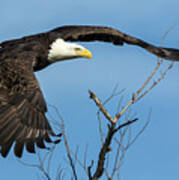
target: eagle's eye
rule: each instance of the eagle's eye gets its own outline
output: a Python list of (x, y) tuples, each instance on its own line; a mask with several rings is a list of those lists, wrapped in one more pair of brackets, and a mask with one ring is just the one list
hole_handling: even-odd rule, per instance
[(80, 48), (74, 48), (75, 51), (80, 51), (82, 49)]

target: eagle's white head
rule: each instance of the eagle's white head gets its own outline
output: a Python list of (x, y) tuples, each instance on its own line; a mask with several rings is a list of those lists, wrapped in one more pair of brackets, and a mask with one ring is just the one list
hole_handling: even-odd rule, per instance
[(74, 43), (65, 42), (64, 40), (59, 38), (51, 44), (50, 49), (48, 55), (48, 60), (52, 62), (54, 62), (67, 59), (71, 59), (81, 57), (83, 57), (91, 59), (92, 57), (92, 56), (91, 52), (82, 46)]

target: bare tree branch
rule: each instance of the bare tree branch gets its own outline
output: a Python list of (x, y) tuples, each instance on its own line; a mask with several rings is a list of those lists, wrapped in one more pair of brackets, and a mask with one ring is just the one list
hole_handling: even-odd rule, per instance
[(41, 157), (39, 151), (37, 152), (39, 163), (40, 164), (34, 164), (26, 163), (22, 161), (19, 160), (17, 161), (25, 166), (32, 167), (34, 168), (35, 167), (39, 169), (46, 178), (48, 180), (52, 180), (51, 176), (50, 178), (50, 173), (46, 170), (44, 166), (45, 166), (45, 161), (48, 155), (49, 155), (49, 151), (48, 154), (47, 152), (43, 159)]
[(65, 130), (65, 126), (63, 118), (61, 117), (62, 131), (64, 142), (67, 153), (67, 156), (69, 160), (71, 168), (72, 168), (72, 170), (75, 180), (79, 179), (77, 178), (77, 174), (76, 171), (75, 166), (72, 159), (70, 147), (69, 148), (68, 142), (66, 136)]
[(90, 98), (93, 99), (96, 104), (99, 108), (100, 110), (107, 119), (112, 123), (113, 123), (113, 120), (109, 113), (107, 111), (101, 103), (101, 102), (97, 96), (90, 90), (88, 90), (89, 94), (90, 94)]
[(110, 147), (111, 142), (114, 135), (118, 130), (133, 123), (137, 121), (139, 119), (134, 119), (136, 120), (128, 121), (128, 122), (121, 125), (117, 128), (115, 128), (115, 124), (112, 124), (108, 126), (108, 133), (106, 137), (105, 141), (100, 151), (99, 156), (97, 168), (93, 176), (93, 180), (97, 180), (98, 178), (102, 176), (104, 170), (104, 166), (105, 158), (106, 154), (111, 150)]

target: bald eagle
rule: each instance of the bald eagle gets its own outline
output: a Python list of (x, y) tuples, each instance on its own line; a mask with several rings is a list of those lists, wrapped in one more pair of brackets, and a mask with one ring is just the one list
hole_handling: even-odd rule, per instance
[(15, 143), (14, 152), (17, 157), (21, 157), (25, 146), (27, 151), (31, 153), (35, 153), (35, 145), (41, 148), (46, 148), (44, 141), (48, 143), (53, 142), (50, 137), (56, 135), (52, 129), (47, 119), (45, 114), (47, 110), (46, 104), (38, 82), (34, 74), (34, 71), (38, 71), (55, 62), (60, 61), (82, 57), (88, 58), (92, 57), (91, 52), (82, 46), (72, 42), (75, 41), (97, 41), (110, 42), (116, 45), (122, 46), (125, 43), (139, 46), (159, 57), (170, 60), (179, 61), (179, 50), (177, 49), (158, 47), (123, 33), (115, 29), (109, 27), (91, 26), (64, 26), (52, 30), (48, 32), (25, 37), (0, 43), (0, 152), (3, 157), (7, 156), (12, 145)]

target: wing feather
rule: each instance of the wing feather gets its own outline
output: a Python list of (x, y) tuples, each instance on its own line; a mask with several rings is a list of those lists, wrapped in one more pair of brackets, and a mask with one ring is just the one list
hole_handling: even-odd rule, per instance
[(13, 141), (10, 142), (5, 145), (1, 146), (1, 148), (0, 152), (3, 157), (6, 157), (8, 154), (13, 143)]
[(28, 140), (26, 143), (26, 150), (31, 153), (35, 153), (35, 149), (34, 142), (32, 140)]
[(39, 148), (41, 148), (45, 149), (46, 147), (44, 143), (43, 139), (37, 139), (36, 143)]
[[(26, 146), (27, 151), (31, 153), (35, 153), (35, 144), (40, 148), (46, 148), (44, 141), (48, 135), (55, 135), (45, 115), (45, 113), (47, 110), (45, 101), (41, 92), (37, 81), (33, 73), (32, 67), (23, 59), (16, 59), (11, 62), (13, 63), (9, 65), (9, 59), (0, 65), (0, 77), (5, 77), (0, 79), (0, 152), (3, 157), (7, 156), (14, 142), (15, 142), (14, 153), (17, 157), (21, 157), (23, 153), (24, 145)], [(6, 69), (6, 71), (3, 70)]]
[(22, 157), (22, 155), (24, 147), (24, 141), (16, 141), (16, 143), (14, 149), (14, 153), (17, 157), (21, 158), (19, 157)]

